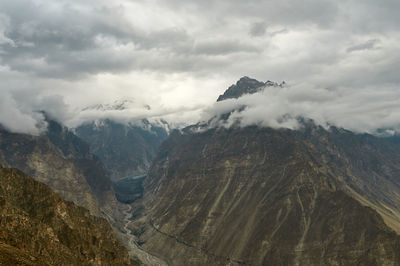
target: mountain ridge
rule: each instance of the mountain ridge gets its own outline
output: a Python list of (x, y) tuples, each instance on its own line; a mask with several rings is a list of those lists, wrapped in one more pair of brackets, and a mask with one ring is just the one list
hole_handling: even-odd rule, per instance
[[(135, 226), (144, 249), (172, 264), (211, 265), (346, 265), (395, 265), (400, 259), (400, 209), (400, 181), (398, 173), (400, 169), (400, 145), (395, 139), (378, 137), (367, 134), (356, 134), (350, 131), (333, 127), (324, 128), (305, 118), (297, 118), (301, 126), (296, 130), (254, 126), (241, 127), (235, 124), (229, 127), (212, 126), (213, 120), (171, 132), (168, 139), (162, 144), (144, 183), (144, 199), (135, 203), (138, 219)], [(245, 94), (259, 92), (265, 88), (264, 83), (246, 77), (244, 82), (229, 88), (217, 101), (240, 97)], [(229, 114), (214, 119), (226, 119)], [(271, 86), (279, 86), (276, 82)]]

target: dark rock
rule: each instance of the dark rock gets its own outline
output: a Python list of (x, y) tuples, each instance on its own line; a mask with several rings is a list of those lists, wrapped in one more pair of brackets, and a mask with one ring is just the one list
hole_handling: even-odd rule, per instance
[(224, 94), (219, 96), (217, 100), (217, 101), (221, 101), (232, 98), (238, 98), (246, 94), (252, 94), (258, 92), (262, 90), (266, 87), (273, 86), (278, 86), (280, 85), (276, 83), (271, 81), (263, 82), (258, 81), (249, 77), (245, 76), (240, 79), (236, 84), (229, 87), (224, 93)]

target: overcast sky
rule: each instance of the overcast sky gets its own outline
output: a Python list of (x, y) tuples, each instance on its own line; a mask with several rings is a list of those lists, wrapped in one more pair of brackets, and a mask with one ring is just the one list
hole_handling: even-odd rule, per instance
[[(288, 107), (294, 103), (302, 105), (301, 114), (360, 131), (369, 131), (378, 127), (397, 127), (396, 121), (400, 121), (400, 77), (399, 73), (400, 65), (400, 0), (349, 0), (345, 1), (327, 0), (272, 0), (268, 1), (254, 0), (201, 0), (85, 0), (1, 0), (0, 8), (0, 123), (13, 131), (37, 133), (41, 126), (41, 115), (34, 111), (45, 110), (71, 127), (86, 119), (79, 111), (85, 107), (100, 103), (111, 103), (116, 100), (129, 99), (134, 102), (132, 110), (120, 114), (125, 118), (159, 117), (165, 115), (172, 122), (194, 122), (206, 113), (213, 113), (215, 100), (227, 87), (245, 75), (261, 80), (286, 81), (290, 87), (278, 97), (265, 97), (257, 105), (270, 106), (272, 100), (283, 100)], [(254, 109), (258, 121), (273, 109)], [(279, 115), (286, 112), (300, 113), (290, 108), (279, 111)], [(148, 103), (152, 109), (140, 109)]]

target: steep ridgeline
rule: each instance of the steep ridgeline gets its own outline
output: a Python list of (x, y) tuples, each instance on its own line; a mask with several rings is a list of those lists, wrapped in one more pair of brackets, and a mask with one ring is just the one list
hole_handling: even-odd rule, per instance
[(278, 87), (276, 86), (282, 87), (285, 85), (285, 81), (280, 84), (270, 81), (265, 82), (261, 82), (255, 79), (250, 78), (246, 76), (245, 76), (238, 80), (236, 84), (230, 86), (224, 93), (224, 94), (219, 96), (217, 100), (218, 101), (222, 101), (227, 99), (238, 98), (246, 94), (251, 94), (256, 93), (263, 90), (264, 88), (269, 87)]
[(117, 203), (114, 193), (112, 185), (101, 162), (89, 151), (89, 146), (67, 129), (56, 122), (48, 120), (48, 131), (45, 135), (35, 136), (11, 133), (5, 130), (0, 130), (0, 163), (7, 167), (13, 167), (21, 170), (35, 178), (35, 179), (48, 185), (65, 200), (71, 201), (90, 210), (92, 214), (99, 216), (101, 208), (107, 212), (114, 212)]
[(115, 180), (126, 177), (141, 175), (147, 173), (149, 167), (157, 151), (159, 146), (168, 136), (168, 126), (165, 121), (159, 125), (153, 124), (144, 119), (140, 125), (124, 124), (108, 120), (109, 119), (85, 124), (78, 127), (75, 131), (78, 136), (90, 144), (91, 150), (102, 160), (110, 174), (111, 178)]
[(104, 165), (98, 157), (93, 154), (88, 144), (65, 127), (54, 121), (50, 120), (48, 122), (48, 127), (47, 136), (52, 143), (62, 152), (63, 156), (67, 158), (74, 163), (75, 166), (83, 175), (99, 205), (102, 210), (111, 213), (115, 210), (117, 203), (111, 180), (110, 179)]
[(0, 265), (125, 265), (137, 265), (129, 260), (127, 249), (118, 243), (108, 223), (104, 219), (96, 217), (90, 215), (89, 211), (70, 202), (64, 201), (47, 186), (32, 179), (16, 169), (5, 169), (0, 166)]
[(326, 130), (311, 123), (304, 123), (304, 128), (299, 130), (275, 129), (253, 126), (242, 128), (217, 128), (199, 131), (197, 126), (189, 127), (181, 131), (174, 131), (162, 145), (145, 181), (144, 203), (147, 215), (135, 226), (147, 229), (140, 236), (144, 249), (175, 265), (380, 265), (398, 265), (400, 258), (400, 146), (390, 139), (383, 139), (368, 135), (358, 135), (344, 130), (334, 129)]

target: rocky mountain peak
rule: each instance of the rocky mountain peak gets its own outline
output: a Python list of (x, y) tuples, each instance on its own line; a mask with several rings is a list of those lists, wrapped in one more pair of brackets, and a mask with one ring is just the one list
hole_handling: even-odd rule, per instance
[(259, 81), (255, 79), (245, 76), (237, 80), (236, 84), (230, 86), (224, 93), (224, 94), (219, 96), (217, 100), (217, 101), (221, 101), (232, 98), (238, 98), (245, 94), (251, 94), (256, 93), (263, 90), (266, 87), (271, 87), (271, 86), (275, 87), (279, 86), (282, 87), (285, 85), (285, 81), (280, 84), (277, 83), (269, 80), (265, 82)]

